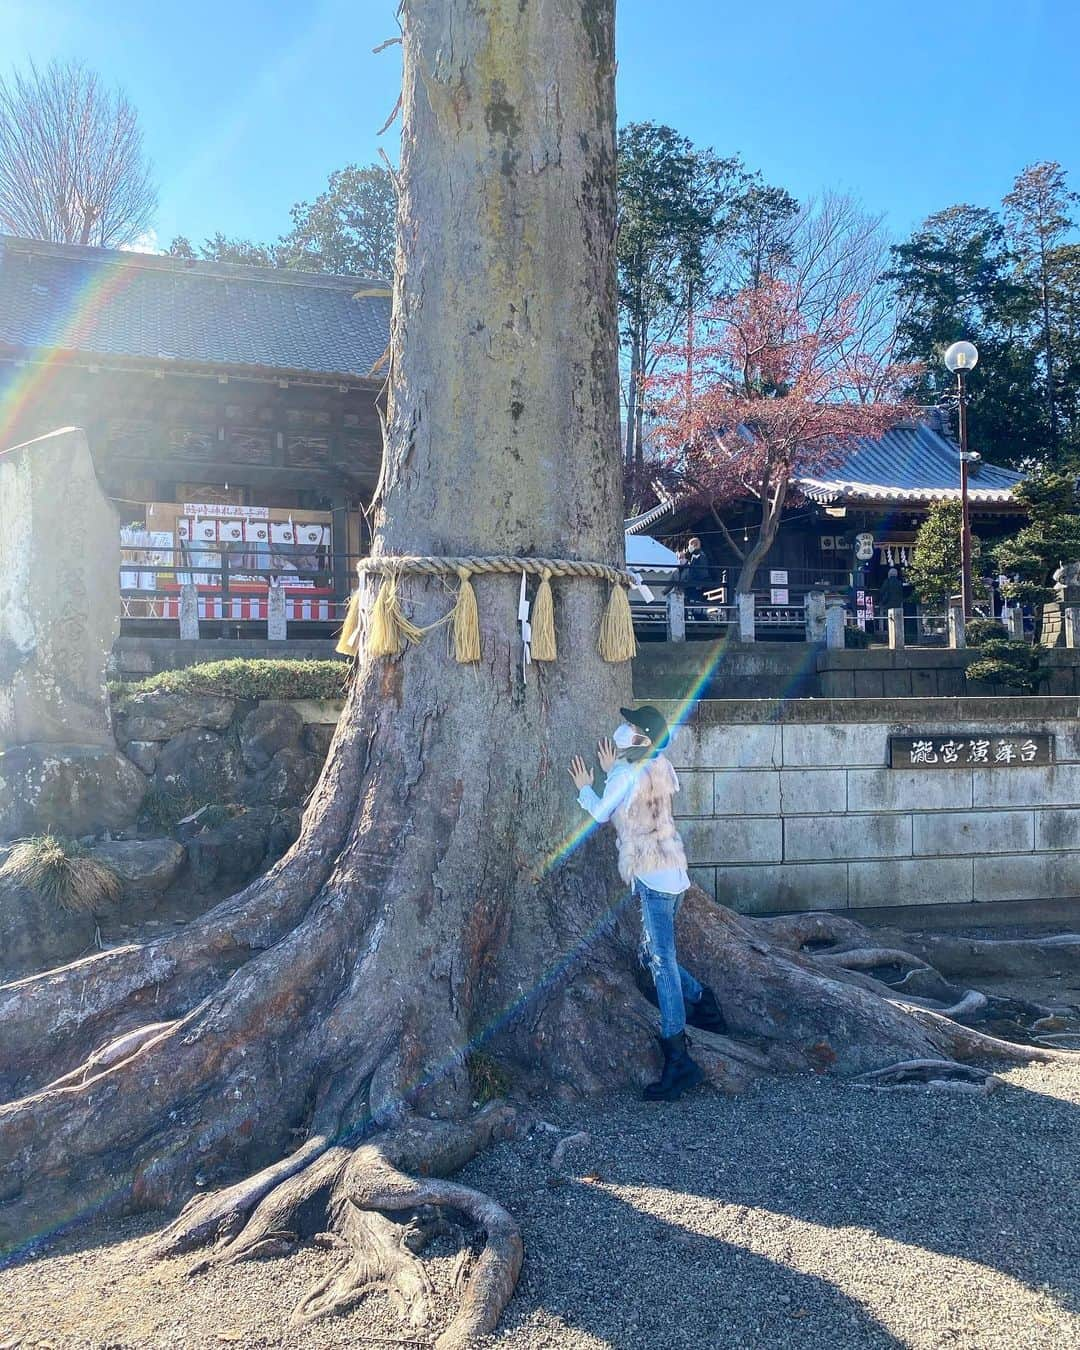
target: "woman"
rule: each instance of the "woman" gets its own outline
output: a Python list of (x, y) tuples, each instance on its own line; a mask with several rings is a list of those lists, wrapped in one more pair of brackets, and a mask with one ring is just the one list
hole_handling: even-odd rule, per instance
[(653, 706), (620, 710), (623, 719), (611, 738), (598, 742), (598, 759), (606, 780), (600, 796), (583, 758), (575, 756), (568, 771), (578, 791), (578, 803), (599, 822), (613, 821), (617, 837), (620, 874), (640, 900), (642, 924), (642, 961), (652, 975), (661, 1016), (661, 1045), (665, 1062), (661, 1078), (644, 1089), (646, 1100), (674, 1100), (703, 1080), (703, 1072), (687, 1053), (685, 1031), (687, 1024), (722, 1034), (727, 1028), (713, 993), (677, 963), (673, 922), (689, 884), (684, 847), (673, 822), (672, 797), (680, 788), (675, 770), (662, 752), (671, 736), (663, 715)]

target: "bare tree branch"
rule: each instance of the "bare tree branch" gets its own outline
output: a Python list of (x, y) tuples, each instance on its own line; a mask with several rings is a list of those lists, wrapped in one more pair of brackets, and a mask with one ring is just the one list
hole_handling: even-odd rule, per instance
[(135, 111), (122, 91), (107, 91), (95, 74), (80, 63), (53, 63), (41, 71), (32, 62), (27, 71), (0, 80), (0, 230), (20, 236), (81, 245), (118, 246), (133, 242), (149, 228), (158, 202)]

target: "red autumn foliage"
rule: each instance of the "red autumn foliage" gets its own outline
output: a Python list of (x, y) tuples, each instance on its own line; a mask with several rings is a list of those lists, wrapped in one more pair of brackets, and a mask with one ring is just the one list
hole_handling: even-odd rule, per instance
[(752, 500), (760, 503), (761, 523), (756, 543), (744, 553), (719, 521), (730, 545), (743, 560), (737, 591), (750, 590), (754, 573), (771, 546), (784, 508), (800, 476), (820, 476), (836, 466), (859, 438), (877, 436), (916, 413), (905, 394), (917, 373), (915, 366), (893, 364), (858, 349), (855, 339), (859, 297), (854, 295), (809, 320), (795, 288), (782, 279), (767, 279), (758, 286), (718, 300), (695, 319), (702, 343), (667, 348), (663, 369), (650, 379), (663, 477), (675, 482), (684, 500), (714, 510), (722, 504)]

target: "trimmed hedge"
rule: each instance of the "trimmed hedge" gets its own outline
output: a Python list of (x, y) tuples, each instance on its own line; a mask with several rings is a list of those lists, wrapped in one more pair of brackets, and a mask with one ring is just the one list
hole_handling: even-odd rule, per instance
[(336, 699), (344, 696), (351, 669), (351, 663), (331, 660), (232, 659), (192, 665), (181, 669), (166, 671), (135, 682), (118, 682), (110, 685), (110, 692), (118, 702), (137, 694), (152, 692), (212, 694), (245, 700), (276, 699)]

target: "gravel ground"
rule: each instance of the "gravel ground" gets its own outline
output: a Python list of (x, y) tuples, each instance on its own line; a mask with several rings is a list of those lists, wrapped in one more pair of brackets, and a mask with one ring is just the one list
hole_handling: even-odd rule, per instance
[[(675, 1106), (650, 1106), (622, 1095), (547, 1112), (553, 1126), (496, 1146), (465, 1169), (462, 1179), (495, 1195), (520, 1218), (527, 1258), (519, 1290), (488, 1348), (527, 1350), (554, 1347), (677, 1350), (812, 1347), (816, 1350), (1058, 1350), (1080, 1346), (1080, 1066), (1027, 1067), (1005, 1074), (1006, 1085), (986, 1098), (908, 1090), (886, 1094), (862, 1092), (829, 1080), (764, 1082), (737, 1098), (702, 1090)], [(142, 1218), (70, 1234), (26, 1264), (0, 1272), (0, 1350), (36, 1346), (129, 1350), (157, 1347), (353, 1347), (431, 1344), (436, 1326), (410, 1341), (378, 1295), (350, 1314), (298, 1332), (288, 1329), (288, 1313), (311, 1282), (337, 1265), (334, 1255), (310, 1247), (286, 1260), (259, 1262), (188, 1281), (181, 1261), (153, 1264), (144, 1255), (145, 1238), (157, 1224)], [(429, 1261), (442, 1321), (449, 1307), (454, 1253), (446, 1246)], [(567, 1151), (563, 1181), (547, 1167), (556, 1140), (581, 1129), (590, 1141)]]

